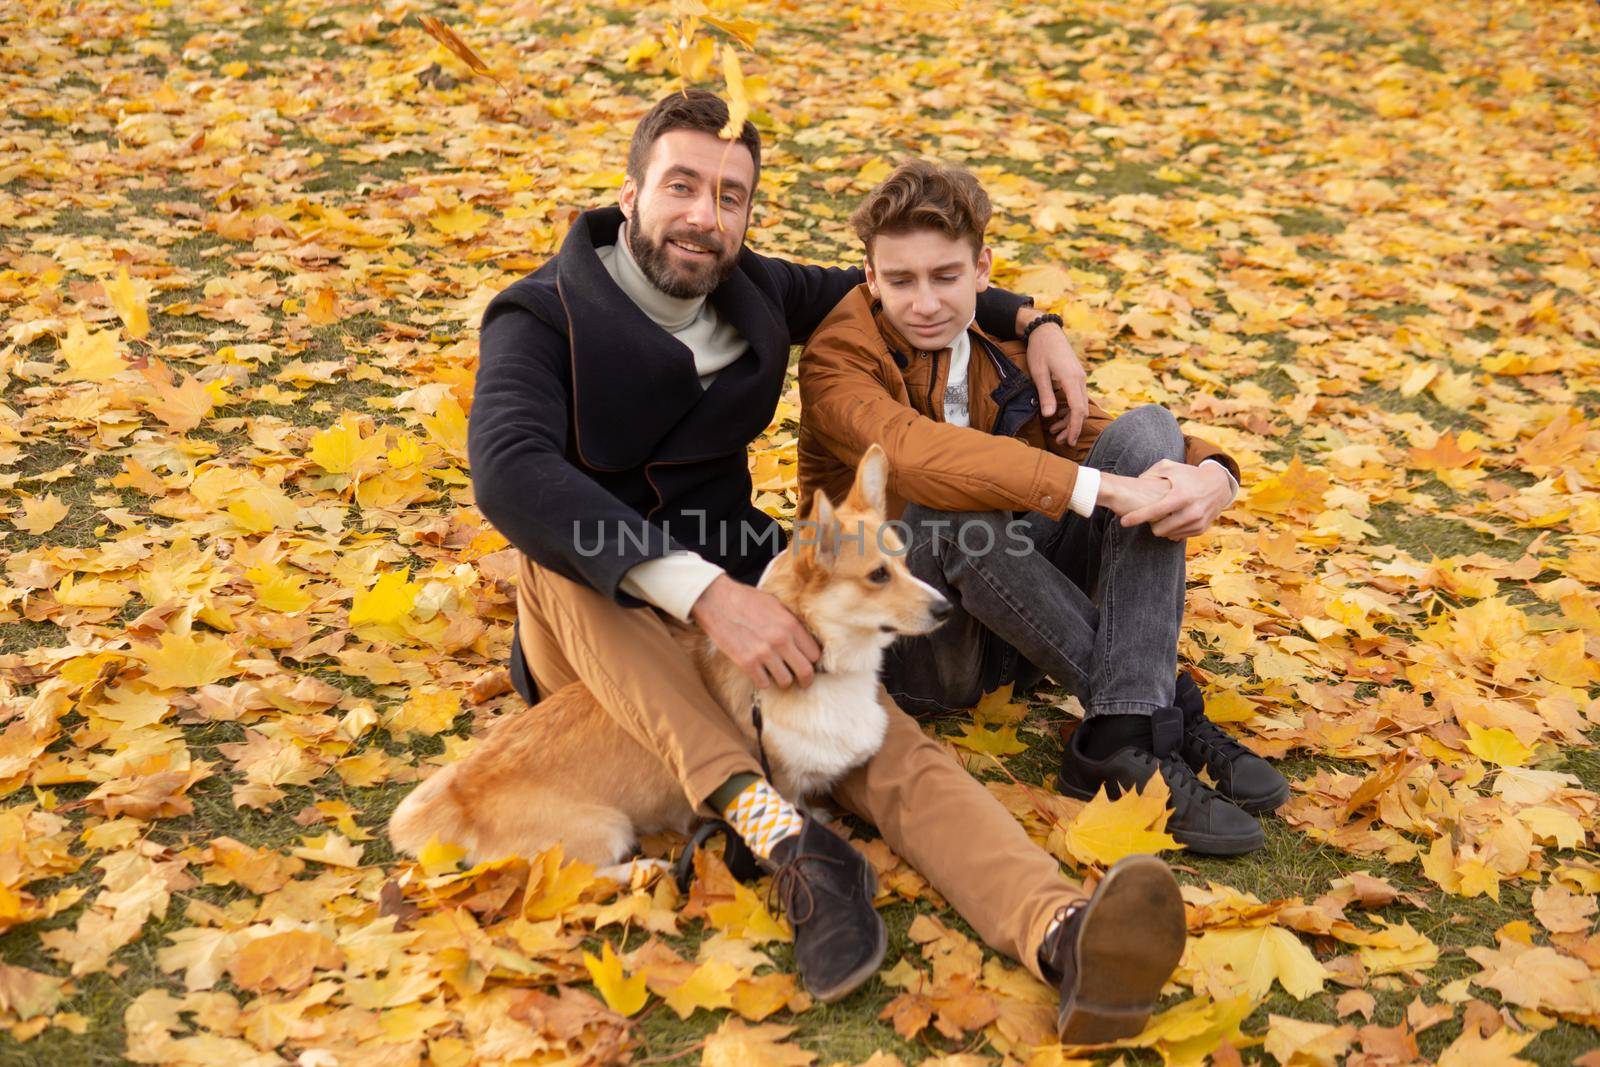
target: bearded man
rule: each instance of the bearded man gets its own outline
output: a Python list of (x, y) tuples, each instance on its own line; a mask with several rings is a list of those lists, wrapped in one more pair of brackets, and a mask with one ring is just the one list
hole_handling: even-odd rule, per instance
[[(863, 278), (861, 270), (806, 266), (758, 254), (744, 246), (760, 172), (760, 138), (749, 122), (732, 142), (719, 138), (729, 112), (715, 95), (693, 89), (658, 102), (635, 128), (619, 205), (580, 214), (555, 258), (496, 296), (484, 313), (469, 445), (476, 504), (521, 554), (512, 679), (526, 700), (581, 680), (625, 730), (667, 763), (694, 809), (727, 822), (765, 867), (782, 871), (780, 895), (796, 934), (796, 965), (818, 999), (837, 1000), (872, 975), (884, 953), (884, 930), (870, 900), (871, 873), (860, 854), (827, 826), (798, 812), (762, 778), (757, 760), (670, 633), (668, 619), (698, 627), (759, 686), (809, 685), (820, 650), (798, 619), (754, 584), (784, 543), (780, 527), (752, 504), (747, 448), (769, 424), (784, 385), (790, 353)], [(985, 937), (1044, 976), (1036, 945), (1061, 943), (1048, 975), (1063, 986), (1063, 1005), (1082, 1003), (1072, 948), (1096, 925), (1094, 900), (1067, 883), (1023, 899), (1005, 873), (1038, 852), (1006, 809), (880, 691), (891, 720), (882, 750), (836, 789), (835, 800), (871, 823), (948, 898), (994, 916)], [(1075, 438), (1087, 407), (1082, 370), (1057, 324), (1030, 334), (1026, 362), (1054, 432)], [(991, 335), (1014, 340), (1035, 316), (1028, 300), (991, 289), (976, 299), (977, 320)], [(1163, 868), (1173, 907), (1181, 944), (1181, 906)], [(1141, 890), (1124, 877), (1124, 896)]]

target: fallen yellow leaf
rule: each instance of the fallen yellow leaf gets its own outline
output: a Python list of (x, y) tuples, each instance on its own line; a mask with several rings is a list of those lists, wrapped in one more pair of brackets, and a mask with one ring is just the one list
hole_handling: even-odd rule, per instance
[(598, 960), (586, 951), (583, 955), (583, 962), (592, 980), (608, 1007), (625, 1016), (632, 1016), (642, 1008), (648, 999), (645, 974), (639, 973), (631, 977), (624, 977), (622, 966), (610, 943), (606, 942), (602, 947), (602, 957)]
[(70, 506), (64, 503), (54, 493), (39, 497), (32, 497), (24, 500), (22, 506), (23, 514), (21, 518), (12, 518), (12, 524), (18, 529), (33, 535), (41, 535), (53, 529), (70, 511)]
[(1178, 842), (1165, 832), (1169, 811), (1170, 791), (1161, 775), (1156, 773), (1140, 792), (1125, 792), (1115, 800), (1110, 800), (1103, 785), (1094, 797), (1060, 833), (1062, 844), (1071, 858), (1082, 864), (1108, 866), (1128, 855), (1157, 853), (1178, 847)]

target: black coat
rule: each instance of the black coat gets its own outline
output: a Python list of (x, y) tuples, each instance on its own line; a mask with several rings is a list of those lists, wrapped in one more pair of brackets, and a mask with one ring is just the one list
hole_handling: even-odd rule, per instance
[[(737, 328), (750, 347), (702, 390), (691, 351), (648, 318), (612, 280), (595, 249), (616, 242), (624, 216), (614, 207), (584, 212), (574, 223), (556, 257), (496, 295), (484, 312), (480, 334), (480, 358), (469, 425), (469, 456), (476, 504), (497, 530), (535, 562), (630, 607), (640, 603), (617, 587), (629, 568), (679, 547), (694, 551), (743, 581), (754, 582), (785, 541), (776, 521), (752, 506), (746, 449), (770, 423), (784, 384), (791, 345), (801, 343), (842, 297), (864, 279), (861, 270), (804, 266), (743, 250), (734, 273), (708, 297), (720, 315)], [(1028, 301), (991, 288), (979, 298), (980, 326), (1000, 337), (1014, 337), (1016, 311)]]

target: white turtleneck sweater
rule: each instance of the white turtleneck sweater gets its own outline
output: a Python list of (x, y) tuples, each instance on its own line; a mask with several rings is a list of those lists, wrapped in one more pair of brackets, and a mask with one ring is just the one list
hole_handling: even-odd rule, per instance
[[(702, 389), (708, 387), (719, 372), (744, 354), (749, 345), (736, 328), (721, 319), (706, 297), (678, 298), (663, 292), (646, 277), (628, 247), (626, 222), (615, 245), (598, 247), (596, 253), (615, 283), (654, 322), (691, 350)], [(696, 599), (724, 570), (693, 552), (681, 549), (631, 567), (620, 581), (620, 588), (686, 623)]]

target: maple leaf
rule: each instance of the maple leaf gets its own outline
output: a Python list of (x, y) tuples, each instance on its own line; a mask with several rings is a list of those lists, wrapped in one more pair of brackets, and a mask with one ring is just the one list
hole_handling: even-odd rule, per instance
[(411, 612), (422, 587), (409, 582), (409, 571), (389, 571), (380, 576), (371, 589), (356, 593), (350, 608), (349, 619), (351, 627), (370, 625), (392, 631), (400, 631), (401, 624)]
[(314, 599), (305, 589), (304, 579), (286, 572), (274, 563), (269, 561), (256, 564), (245, 572), (245, 576), (254, 585), (257, 603), (270, 610), (286, 614), (295, 614), (310, 606)]
[(433, 736), (451, 728), (461, 709), (460, 695), (452, 692), (424, 691), (416, 694), (384, 719), (384, 726), (394, 736), (403, 740), (413, 734)]
[(1265, 1050), (1285, 1067), (1337, 1067), (1341, 1058), (1357, 1036), (1355, 1026), (1336, 1026), (1271, 1014), (1268, 1018), (1268, 1030), (1265, 1042)]
[(755, 977), (742, 978), (733, 986), (732, 1007), (742, 1018), (757, 1023), (782, 1009), (799, 1014), (812, 1006), (811, 996), (800, 990), (795, 974), (775, 972)]
[(1513, 939), (1503, 940), (1498, 950), (1477, 946), (1468, 947), (1465, 952), (1484, 969), (1472, 978), (1473, 984), (1495, 990), (1508, 1002), (1526, 1008), (1588, 1019), (1600, 1016), (1600, 982), (1583, 962), (1545, 946), (1533, 946)]
[(621, 963), (609, 942), (602, 944), (602, 957), (598, 960), (586, 951), (583, 955), (583, 962), (594, 984), (608, 1007), (624, 1016), (633, 1016), (645, 1005), (649, 995), (644, 974), (639, 973), (630, 978), (624, 977)]
[(795, 1028), (776, 1024), (748, 1025), (738, 1019), (725, 1019), (718, 1029), (706, 1039), (701, 1059), (702, 1067), (807, 1067), (817, 1059), (816, 1054), (794, 1044), (789, 1040)]
[(237, 950), (239, 939), (239, 933), (216, 928), (190, 927), (168, 932), (167, 937), (171, 944), (158, 950), (156, 954), (157, 964), (165, 971), (184, 970), (184, 987), (191, 991), (211, 989), (226, 971)]
[(143, 340), (148, 334), (150, 326), (144, 297), (139, 292), (129, 275), (125, 265), (119, 265), (117, 275), (113, 280), (102, 282), (111, 305), (123, 322), (124, 334), (131, 340)]
[(209, 684), (239, 673), (233, 662), (235, 653), (232, 645), (223, 637), (194, 632), (186, 634), (165, 633), (160, 636), (158, 648), (140, 647), (135, 653), (146, 665), (145, 682), (159, 689), (193, 688)]
[(109, 330), (90, 333), (82, 321), (75, 318), (69, 323), (67, 335), (60, 343), (60, 354), (67, 364), (67, 369), (55, 375), (58, 380), (74, 380), (98, 383), (108, 381), (128, 367), (118, 350), (115, 333)]
[(467, 419), (461, 406), (454, 397), (446, 396), (439, 404), (432, 415), (421, 415), (421, 421), (431, 440), (440, 446), (445, 452), (459, 461), (465, 461), (467, 454)]
[(715, 1010), (732, 1006), (732, 986), (742, 976), (735, 967), (721, 960), (712, 960), (697, 966), (686, 980), (663, 994), (662, 998), (681, 1019), (686, 1019), (697, 1010)]
[(46, 533), (55, 528), (70, 511), (70, 507), (53, 493), (40, 497), (29, 497), (22, 502), (22, 518), (12, 518), (11, 523), (18, 529), (37, 536)]
[(483, 75), (491, 75), (491, 70), (483, 60), (451, 29), (434, 16), (421, 15), (417, 17), (423, 29), (437, 40), (461, 60), (475, 73)]
[(1051, 850), (1080, 864), (1109, 866), (1127, 855), (1154, 853), (1177, 848), (1179, 843), (1164, 831), (1170, 814), (1168, 806), (1170, 791), (1161, 775), (1156, 774), (1146, 783), (1141, 791), (1126, 791), (1114, 801), (1109, 799), (1104, 786), (1100, 787), (1095, 796), (1066, 826), (1051, 834), (1052, 843), (1060, 836), (1060, 844)]
[(254, 848), (228, 836), (213, 838), (208, 845), (209, 861), (202, 876), (207, 885), (235, 883), (259, 895), (280, 889), (305, 868), (304, 862), (271, 850)]
[(1321, 991), (1328, 972), (1292, 932), (1273, 925), (1209, 930), (1189, 942), (1185, 955), (1185, 965), (1197, 969), (1196, 989), (1202, 984), (1221, 993), (1258, 999), (1264, 997), (1275, 981), (1298, 1000)]
[(475, 236), (490, 220), (490, 216), (474, 210), (470, 204), (463, 203), (447, 210), (440, 211), (428, 217), (429, 224), (437, 231), (458, 240)]
[(1533, 910), (1540, 923), (1552, 933), (1581, 933), (1589, 931), (1593, 926), (1594, 916), (1600, 905), (1593, 895), (1577, 895), (1559, 884), (1534, 890), (1532, 897)]
[(1200, 1067), (1224, 1043), (1241, 1043), (1245, 1040), (1239, 1025), (1254, 1011), (1258, 1000), (1247, 996), (1237, 996), (1214, 1000), (1198, 996), (1153, 1016), (1138, 1036), (1115, 1043), (1123, 1047), (1160, 1049), (1165, 1063), (1173, 1067)]
[(1488, 762), (1505, 767), (1520, 767), (1527, 763), (1532, 754), (1532, 750), (1523, 745), (1512, 732), (1499, 727), (1487, 729), (1470, 722), (1465, 725), (1469, 736), (1466, 746), (1469, 751)]
[(284, 991), (292, 992), (308, 985), (315, 970), (331, 970), (343, 965), (343, 955), (336, 944), (322, 933), (312, 930), (292, 930), (255, 938), (232, 956), (227, 965), (227, 972), (236, 986), (254, 992)]
[(728, 92), (729, 118), (719, 133), (719, 137), (730, 140), (738, 140), (750, 109), (750, 104), (746, 91), (742, 72), (736, 50), (730, 45), (724, 45), (722, 50), (724, 75)]
[(1479, 1067), (1492, 1063), (1498, 1067), (1534, 1067), (1533, 1061), (1522, 1059), (1516, 1055), (1538, 1036), (1537, 1030), (1519, 1033), (1506, 1026), (1485, 1037), (1476, 1030), (1465, 1031), (1439, 1054), (1438, 1067)]
[(336, 831), (324, 835), (303, 837), (304, 845), (289, 850), (292, 856), (336, 867), (353, 868), (360, 866), (364, 849), (362, 845), (352, 842)]
[(194, 803), (183, 795), (192, 784), (210, 775), (210, 764), (198, 762), (187, 769), (164, 770), (132, 777), (115, 779), (99, 786), (85, 798), (85, 802), (101, 810), (109, 817), (127, 815), (140, 819), (164, 818), (193, 813)]
[(733, 886), (733, 901), (711, 904), (706, 909), (707, 915), (713, 925), (729, 936), (742, 938), (756, 944), (777, 940), (786, 941), (793, 939), (786, 923), (773, 917), (768, 911), (757, 894), (745, 885), (735, 882)]
[(997, 689), (985, 694), (972, 711), (973, 724), (984, 727), (994, 727), (1017, 724), (1027, 717), (1028, 709), (1027, 704), (1013, 701), (1013, 683), (1007, 683)]
[(956, 745), (984, 755), (999, 756), (1019, 753), (1027, 750), (1027, 745), (1018, 739), (1015, 727), (1003, 727), (996, 729), (988, 729), (970, 722), (962, 724), (960, 734), (949, 735), (950, 741)]
[(566, 912), (595, 881), (595, 869), (592, 865), (578, 861), (563, 862), (562, 849), (558, 846), (541, 854), (534, 861), (523, 909), (524, 918), (535, 921), (556, 918)]
[(154, 397), (143, 402), (146, 409), (176, 433), (185, 433), (200, 426), (223, 394), (220, 383), (202, 383), (187, 373), (178, 387), (159, 382), (154, 384)]
[(0, 963), (0, 1011), (23, 1021), (54, 1012), (63, 995), (64, 980), (24, 968)]
[(1440, 435), (1434, 446), (1427, 450), (1412, 448), (1408, 458), (1408, 465), (1414, 469), (1428, 471), (1446, 471), (1458, 469), (1482, 460), (1483, 456), (1481, 452), (1462, 448), (1455, 433), (1448, 432)]
[(417, 862), (423, 869), (424, 874), (431, 878), (455, 870), (466, 853), (465, 849), (457, 845), (440, 841), (437, 837), (432, 837), (417, 855)]
[(1264, 479), (1250, 488), (1248, 503), (1252, 510), (1272, 514), (1294, 514), (1303, 515), (1320, 511), (1326, 494), (1331, 486), (1331, 477), (1326, 471), (1306, 467), (1297, 454), (1282, 473)]
[(337, 295), (332, 288), (322, 286), (315, 289), (307, 299), (304, 306), (304, 314), (312, 324), (320, 326), (329, 325), (339, 320), (339, 307)]

